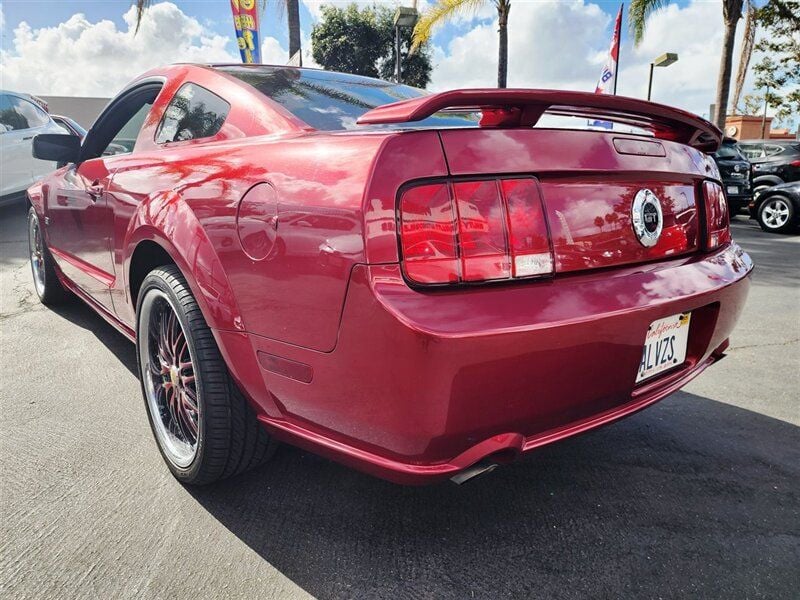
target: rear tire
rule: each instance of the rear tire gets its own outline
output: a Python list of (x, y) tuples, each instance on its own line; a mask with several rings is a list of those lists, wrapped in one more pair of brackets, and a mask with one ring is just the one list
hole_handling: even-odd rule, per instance
[(71, 294), (62, 285), (56, 272), (54, 260), (45, 242), (44, 235), (40, 225), (38, 214), (34, 208), (30, 207), (28, 214), (28, 228), (29, 254), (34, 286), (36, 292), (42, 304), (50, 306), (63, 303), (71, 298)]
[(204, 485), (245, 471), (264, 463), (274, 452), (276, 444), (258, 421), (253, 411), (231, 377), (210, 330), (180, 271), (173, 265), (156, 268), (146, 276), (140, 288), (137, 310), (137, 361), (142, 390), (150, 425), (162, 456), (175, 477), (185, 484)]
[(759, 224), (763, 230), (772, 233), (785, 233), (790, 231), (794, 228), (795, 222), (795, 207), (790, 199), (780, 195), (772, 195), (761, 203), (758, 210), (757, 219)]

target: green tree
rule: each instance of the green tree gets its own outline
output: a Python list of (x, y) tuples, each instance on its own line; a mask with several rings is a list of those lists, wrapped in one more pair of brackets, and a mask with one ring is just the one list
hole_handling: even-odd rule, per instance
[[(738, 22), (742, 16), (744, 5), (744, 0), (722, 0), (724, 32), (723, 39), (723, 44), (717, 83), (716, 102), (716, 125), (723, 130), (725, 122), (728, 102), (730, 93), (735, 36)], [(631, 0), (629, 11), (629, 24), (634, 37), (635, 44), (639, 44), (643, 40), (647, 20), (650, 15), (669, 4), (671, 0)]]
[(775, 120), (785, 123), (800, 113), (800, 0), (768, 0), (766, 4), (758, 10), (757, 17), (758, 26), (766, 32), (756, 44), (756, 50), (763, 54), (763, 58), (752, 68), (755, 75), (755, 87), (762, 93), (749, 96), (750, 108), (757, 102), (763, 107), (764, 103), (775, 110)]
[(508, 19), (511, 7), (511, 0), (437, 0), (431, 8), (422, 14), (413, 32), (413, 49), (430, 40), (436, 28), (454, 16), (461, 13), (474, 13), (482, 6), (489, 2), (495, 7), (498, 15), (498, 36), (499, 34), (497, 85), (500, 89), (507, 87), (508, 56)]
[[(360, 9), (354, 3), (344, 7), (323, 4), (321, 20), (314, 27), (311, 34), (313, 59), (326, 69), (386, 79), (394, 78), (395, 52), (395, 38), (393, 23), (393, 11), (387, 7), (377, 5)], [(424, 88), (429, 82), (432, 69), (429, 50), (426, 44), (413, 53), (409, 53), (412, 33), (407, 30), (401, 30), (401, 69), (403, 83)]]
[[(299, 0), (278, 0), (280, 11), (286, 10), (289, 44), (289, 59), (301, 50), (301, 40), (299, 10)], [(138, 32), (144, 13), (145, 9), (152, 4), (152, 0), (134, 0), (137, 9), (136, 32)], [(267, 3), (267, 0), (258, 0), (259, 5), (263, 10)], [(226, 0), (219, 0), (221, 5), (225, 4), (229, 6), (230, 2)]]

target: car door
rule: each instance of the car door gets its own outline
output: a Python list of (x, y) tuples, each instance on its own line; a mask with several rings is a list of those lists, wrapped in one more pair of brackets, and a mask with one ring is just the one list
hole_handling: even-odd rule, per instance
[[(108, 193), (116, 162), (131, 152), (136, 138), (149, 112), (158, 90), (152, 96), (128, 98), (120, 96), (107, 108), (87, 135), (81, 150), (81, 161), (76, 165), (69, 165), (63, 175), (55, 180), (55, 184), (48, 194), (47, 206), (49, 243), (57, 262), (68, 277), (85, 292), (110, 311), (114, 312), (111, 290), (116, 278), (112, 247), (114, 219), (113, 209), (109, 202)], [(120, 140), (124, 140), (125, 153), (105, 154), (111, 144), (120, 145)]]
[(17, 112), (12, 102), (13, 96), (3, 93), (0, 97), (0, 164), (2, 168), (2, 177), (0, 177), (0, 197), (23, 192), (32, 182), (32, 175), (31, 164), (33, 160), (31, 152), (33, 133), (25, 118)]

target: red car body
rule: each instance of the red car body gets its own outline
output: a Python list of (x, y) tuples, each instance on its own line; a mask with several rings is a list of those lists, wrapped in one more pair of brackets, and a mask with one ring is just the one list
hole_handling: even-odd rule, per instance
[[(713, 233), (704, 184), (720, 182), (715, 164), (703, 151), (717, 147), (721, 134), (710, 124), (687, 113), (637, 100), (568, 92), (478, 90), (432, 95), (366, 111), (354, 131), (317, 131), (249, 85), (217, 68), (181, 64), (151, 72), (139, 80), (164, 82), (130, 154), (100, 157), (53, 173), (28, 191), (40, 218), (62, 282), (128, 337), (134, 339), (136, 300), (143, 269), (154, 255), (167, 254), (184, 274), (232, 374), (265, 427), (275, 437), (395, 482), (420, 483), (448, 478), (483, 460), (504, 461), (540, 446), (630, 415), (675, 391), (721, 357), (747, 297), (751, 260), (734, 241), (727, 241), (727, 222)], [(483, 263), (458, 263), (452, 284), (426, 285), (409, 277), (399, 230), (401, 197), (408, 191), (426, 185), (460, 194), (489, 180), (488, 189), (522, 186), (536, 208), (552, 270), (542, 277), (480, 282)], [(173, 94), (189, 80), (230, 102), (230, 111), (218, 133), (212, 138), (157, 144), (154, 133)], [(686, 361), (662, 375), (636, 384), (645, 335), (652, 321), (691, 311)], [(641, 188), (653, 189), (664, 205), (662, 236), (652, 248), (638, 243), (631, 224), (631, 202)], [(533, 127), (543, 113), (607, 118), (648, 129), (654, 137), (617, 132)], [(481, 107), (481, 126), (448, 129), (414, 126), (414, 122), (445, 108)], [(479, 236), (489, 230), (477, 199), (469, 222)], [(417, 247), (424, 257), (441, 251), (434, 239)]]

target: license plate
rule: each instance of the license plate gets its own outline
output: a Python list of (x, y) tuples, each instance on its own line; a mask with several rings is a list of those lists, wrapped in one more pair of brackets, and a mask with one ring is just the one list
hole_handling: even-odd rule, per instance
[(682, 313), (654, 321), (650, 326), (646, 334), (641, 361), (636, 379), (636, 383), (640, 382), (680, 365), (685, 361), (687, 348), (689, 328), (691, 313)]
[(740, 189), (736, 186), (727, 186), (727, 192), (730, 194), (738, 194), (738, 189)]

